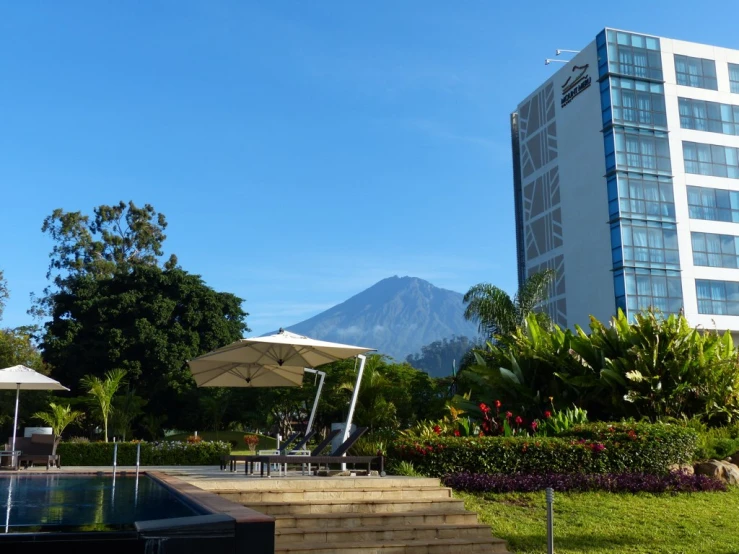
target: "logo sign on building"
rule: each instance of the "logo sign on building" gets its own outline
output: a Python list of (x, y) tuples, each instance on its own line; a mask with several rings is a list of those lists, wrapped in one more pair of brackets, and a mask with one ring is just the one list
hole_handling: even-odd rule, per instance
[(572, 74), (565, 82), (562, 86), (562, 90), (561, 107), (563, 108), (567, 105), (577, 96), (586, 89), (590, 87), (592, 81), (591, 77), (587, 73), (590, 64), (586, 64), (582, 66), (573, 66), (572, 70)]

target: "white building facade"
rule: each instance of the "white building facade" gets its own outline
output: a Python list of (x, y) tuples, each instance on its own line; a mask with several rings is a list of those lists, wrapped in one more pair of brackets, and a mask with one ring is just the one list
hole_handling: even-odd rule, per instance
[(549, 313), (560, 326), (587, 325), (591, 315), (605, 321), (620, 308), (630, 315), (652, 306), (670, 314), (682, 310), (693, 326), (739, 331), (739, 51), (610, 29), (606, 29), (523, 102), (511, 116), (519, 282), (542, 268), (553, 268), (557, 275), (550, 291)]

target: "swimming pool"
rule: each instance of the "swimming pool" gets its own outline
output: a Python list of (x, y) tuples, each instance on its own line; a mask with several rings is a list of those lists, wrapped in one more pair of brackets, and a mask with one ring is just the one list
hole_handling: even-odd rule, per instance
[(146, 475), (132, 476), (90, 475), (26, 475), (14, 474), (0, 477), (0, 519), (3, 533), (97, 531), (111, 531), (134, 530), (136, 521), (167, 519), (200, 515), (202, 511), (184, 501)]
[(194, 554), (212, 550), (227, 554), (248, 550), (256, 554), (274, 553), (274, 519), (159, 471), (148, 471), (140, 474), (124, 473), (77, 474), (73, 473), (0, 473), (0, 549), (1, 553), (45, 554), (55, 551), (79, 554)]

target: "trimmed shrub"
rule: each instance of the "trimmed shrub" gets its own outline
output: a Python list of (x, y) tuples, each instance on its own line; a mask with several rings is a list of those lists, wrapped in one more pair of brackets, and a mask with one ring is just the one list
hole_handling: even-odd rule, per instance
[(600, 474), (629, 472), (655, 474), (667, 474), (671, 465), (691, 462), (695, 450), (697, 437), (695, 431), (674, 425), (617, 423), (619, 424), (589, 424), (575, 427), (564, 436), (552, 437), (436, 437), (423, 440), (405, 437), (395, 440), (390, 451), (391, 460), (412, 462), (418, 473), (437, 477), (462, 472), (495, 474), (502, 473), (551, 474), (570, 473)]
[(703, 475), (691, 475), (679, 471), (661, 475), (638, 473), (602, 474), (547, 474), (543, 475), (517, 474), (513, 475), (460, 473), (445, 476), (442, 481), (445, 485), (460, 491), (504, 493), (513, 492), (535, 492), (550, 488), (560, 492), (573, 491), (584, 492), (593, 491), (666, 493), (712, 491), (727, 491), (727, 485), (724, 481)]
[[(173, 465), (216, 465), (220, 463), (220, 456), (230, 453), (230, 444), (223, 442), (206, 442), (194, 443), (161, 441), (163, 442), (141, 442), (140, 464), (150, 466)], [(136, 459), (137, 443), (130, 442), (108, 443), (100, 442), (80, 443), (62, 442), (58, 447), (57, 451), (60, 455), (62, 464), (66, 466), (112, 466), (113, 460), (114, 445), (118, 444), (117, 465), (128, 466), (135, 466)]]

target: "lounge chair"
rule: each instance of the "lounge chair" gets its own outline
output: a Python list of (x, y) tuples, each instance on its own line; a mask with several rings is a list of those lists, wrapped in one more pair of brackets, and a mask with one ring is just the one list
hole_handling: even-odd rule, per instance
[(45, 463), (47, 470), (52, 466), (61, 467), (59, 454), (52, 454), (54, 445), (54, 435), (34, 434), (29, 438), (20, 438), (16, 439), (16, 450), (22, 451), (18, 461), (19, 466), (29, 467), (35, 463)]
[[(304, 446), (304, 444), (300, 445), (296, 445), (296, 448), (290, 449), (290, 453), (279, 453), (275, 452), (266, 454), (261, 454), (255, 457), (250, 457), (246, 465), (245, 470), (246, 474), (253, 474), (254, 463), (259, 461), (260, 458), (270, 456), (281, 456), (288, 455), (292, 457), (303, 454), (304, 451), (300, 450), (297, 446)], [(310, 452), (309, 456), (316, 456), (322, 453), (340, 432), (339, 428), (331, 431), (321, 443), (320, 443)], [(315, 431), (310, 433), (315, 434)], [(294, 452), (298, 454), (293, 454)]]
[[(220, 469), (223, 470), (228, 466), (229, 466), (230, 471), (235, 471), (237, 462), (242, 461), (247, 461), (253, 457), (252, 455), (233, 455), (230, 454), (221, 456), (221, 460)], [(298, 431), (289, 436), (286, 440), (282, 442), (280, 449), (275, 451), (282, 454), (285, 453), (292, 443), (301, 435)]]
[(379, 466), (379, 471), (380, 475), (384, 475), (384, 455), (364, 456), (345, 456), (346, 453), (354, 444), (367, 430), (367, 428), (357, 428), (344, 442), (329, 455), (318, 454), (309, 456), (297, 455), (256, 456), (251, 462), (261, 462), (261, 474), (263, 477), (265, 465), (267, 468), (267, 476), (270, 477), (271, 464), (285, 464), (289, 463), (298, 464), (367, 464), (367, 471), (370, 472), (372, 463), (377, 462)]

